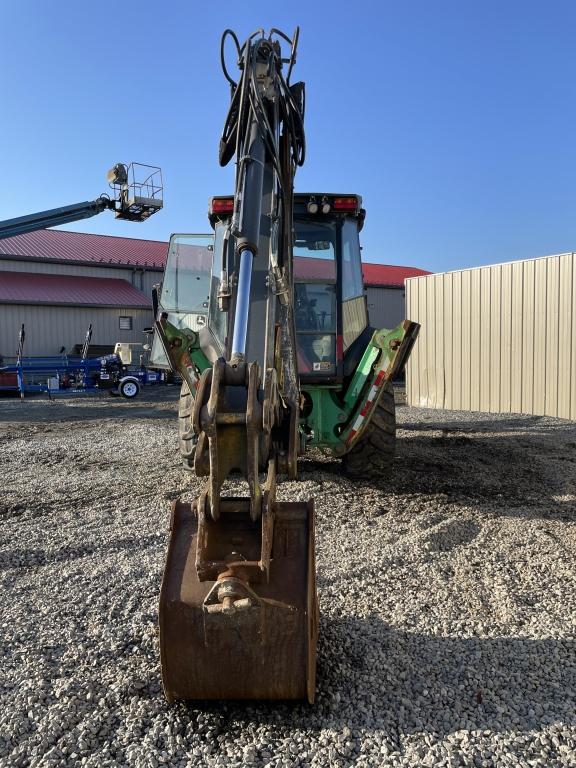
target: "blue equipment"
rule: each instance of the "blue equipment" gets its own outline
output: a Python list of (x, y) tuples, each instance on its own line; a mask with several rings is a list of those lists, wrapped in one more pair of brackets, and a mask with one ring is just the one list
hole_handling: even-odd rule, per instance
[(24, 325), (22, 325), (19, 336), (19, 343), (16, 363), (0, 366), (0, 392), (19, 392), (20, 398), (24, 398), (25, 393), (46, 392), (50, 398), (54, 395), (65, 394), (93, 393), (106, 390), (113, 394), (119, 394), (128, 399), (133, 399), (138, 395), (141, 386), (160, 383), (165, 380), (165, 375), (160, 372), (147, 370), (144, 366), (134, 367), (125, 365), (119, 355), (113, 354), (91, 359), (87, 357), (93, 327), (89, 326), (80, 357), (67, 355), (24, 358), (23, 353), (25, 337)]

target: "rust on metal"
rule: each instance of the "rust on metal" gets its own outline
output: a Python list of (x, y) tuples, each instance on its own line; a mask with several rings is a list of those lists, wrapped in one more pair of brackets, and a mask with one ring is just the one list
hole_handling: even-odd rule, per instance
[[(262, 547), (260, 528), (251, 520), (246, 499), (222, 501), (221, 518), (208, 535), (199, 533), (199, 519), (192, 505), (178, 502), (174, 506), (172, 529), (161, 594), (159, 616), (163, 683), (168, 700), (191, 699), (314, 699), (318, 613), (314, 569), (314, 503), (276, 503), (268, 580), (253, 581), (258, 569), (250, 567)], [(201, 580), (197, 567), (198, 552), (205, 546), (214, 559), (210, 579)], [(223, 554), (226, 550), (235, 560), (230, 562)]]

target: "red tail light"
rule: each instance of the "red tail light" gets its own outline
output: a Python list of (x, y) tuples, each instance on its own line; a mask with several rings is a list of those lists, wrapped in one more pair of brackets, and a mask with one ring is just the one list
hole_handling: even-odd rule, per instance
[(218, 213), (222, 214), (227, 213), (232, 213), (234, 208), (234, 197), (215, 197), (211, 199), (210, 212), (214, 214)]
[(356, 211), (358, 208), (358, 198), (355, 196), (349, 196), (347, 197), (338, 197), (334, 198), (333, 203), (333, 210), (350, 211)]

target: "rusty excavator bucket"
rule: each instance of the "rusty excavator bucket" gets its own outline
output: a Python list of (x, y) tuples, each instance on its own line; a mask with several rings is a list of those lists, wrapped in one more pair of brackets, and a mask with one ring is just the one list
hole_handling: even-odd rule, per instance
[[(250, 573), (256, 577), (259, 569), (248, 564), (259, 561), (262, 542), (261, 526), (251, 520), (247, 499), (228, 498), (222, 506), (219, 525), (202, 523), (196, 504), (175, 503), (172, 511), (171, 535), (160, 599), (161, 660), (164, 689), (168, 700), (185, 699), (307, 699), (312, 704), (315, 691), (316, 646), (318, 627), (314, 555), (314, 503), (279, 503), (275, 504), (269, 575), (261, 571), (260, 580), (249, 580)], [(204, 561), (208, 549), (214, 561)]]
[[(258, 386), (258, 365), (230, 365), (220, 359), (200, 380), (192, 418), (199, 435), (195, 464), (197, 473), (211, 476), (205, 492), (192, 504), (175, 501), (172, 512), (171, 534), (161, 592), (159, 617), (162, 673), (166, 699), (301, 699), (314, 700), (318, 613), (315, 578), (313, 502), (284, 503), (275, 501), (276, 470), (279, 462), (276, 455), (268, 459), (266, 483), (260, 488), (258, 449), (269, 442), (276, 412), (272, 394), (276, 379), (271, 371), (263, 391)], [(220, 497), (220, 485), (230, 469), (244, 472), (253, 491), (250, 498)], [(230, 411), (230, 402), (245, 402), (244, 412)]]

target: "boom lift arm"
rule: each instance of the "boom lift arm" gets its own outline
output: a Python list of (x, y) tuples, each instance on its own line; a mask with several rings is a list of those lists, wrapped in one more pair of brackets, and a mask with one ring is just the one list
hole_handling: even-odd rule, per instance
[(134, 221), (142, 221), (163, 207), (163, 188), (160, 168), (133, 163), (126, 165), (118, 163), (108, 173), (108, 181), (114, 192), (113, 196), (103, 194), (94, 200), (77, 203), (6, 220), (0, 222), (0, 239), (16, 236), (37, 230), (65, 224), (89, 218), (107, 210), (114, 211), (116, 218)]
[(92, 217), (113, 206), (113, 202), (108, 196), (102, 196), (94, 200), (78, 203), (7, 220), (0, 222), (0, 239), (16, 236), (40, 229), (61, 225)]

